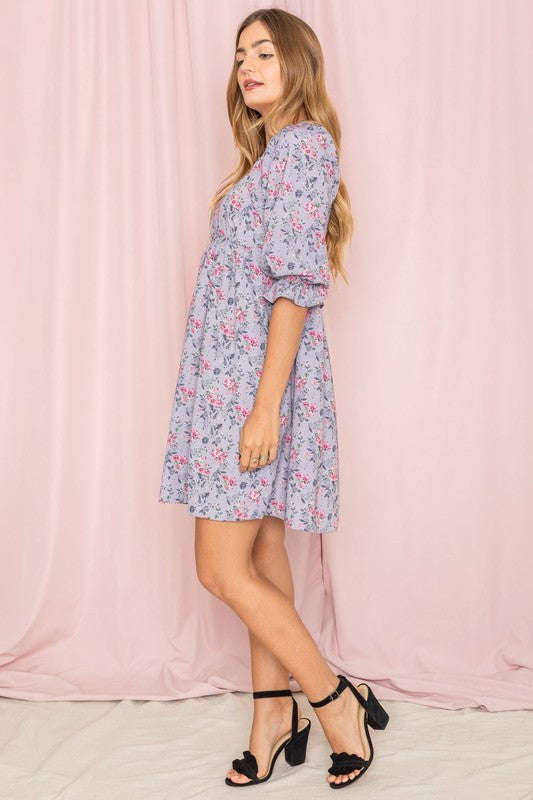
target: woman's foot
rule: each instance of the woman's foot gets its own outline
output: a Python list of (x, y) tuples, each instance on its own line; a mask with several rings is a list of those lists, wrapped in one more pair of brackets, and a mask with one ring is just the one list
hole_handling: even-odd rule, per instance
[[(359, 734), (358, 717), (359, 702), (350, 690), (346, 689), (333, 701), (321, 707), (313, 709), (317, 715), (333, 752), (339, 752), (353, 753), (365, 758), (363, 743)], [(355, 770), (344, 775), (335, 776), (330, 774), (325, 778), (328, 783), (344, 783), (356, 776), (362, 770)], [(330, 691), (334, 691), (335, 686)]]
[[(268, 773), (272, 749), (275, 741), (291, 731), (292, 713), (292, 698), (288, 696), (269, 698), (261, 698), (254, 702), (254, 713), (251, 732), (249, 740), (249, 750), (256, 757), (258, 768), (258, 779), (263, 777)], [(230, 768), (227, 775), (233, 782), (246, 783), (250, 782), (250, 778)], [(298, 719), (300, 719), (300, 713), (298, 709)]]

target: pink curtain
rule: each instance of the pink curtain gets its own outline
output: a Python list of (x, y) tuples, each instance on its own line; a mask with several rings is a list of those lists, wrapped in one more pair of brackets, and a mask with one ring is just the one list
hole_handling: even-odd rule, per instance
[[(224, 103), (237, 23), (261, 3), (236, 1), (216, 8), (206, 0), (45, 0), (0, 3), (1, 90), (2, 404), (1, 428), (0, 695), (39, 700), (142, 698), (164, 700), (250, 688), (247, 630), (233, 612), (198, 584), (193, 561), (194, 520), (185, 507), (158, 503), (159, 480), (186, 316), (206, 235), (208, 202), (237, 159)], [(288, 530), (287, 541), (295, 578), (297, 607), (335, 670), (372, 683), (379, 697), (450, 708), (476, 706), (489, 710), (533, 708), (533, 627), (529, 585), (533, 552), (533, 275), (532, 266), (533, 6), (530, 2), (386, 0), (302, 2), (277, 3), (310, 22), (324, 47), (328, 84), (343, 125), (341, 169), (350, 191), (357, 227), (347, 261), (351, 286), (338, 279), (323, 310), (334, 370), (339, 427), (341, 516), (339, 532), (321, 536)]]

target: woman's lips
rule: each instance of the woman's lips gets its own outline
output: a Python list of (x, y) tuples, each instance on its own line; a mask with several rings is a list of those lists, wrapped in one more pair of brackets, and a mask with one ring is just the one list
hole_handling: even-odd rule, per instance
[(248, 91), (258, 87), (259, 86), (264, 85), (261, 83), (254, 83), (244, 87), (246, 91)]

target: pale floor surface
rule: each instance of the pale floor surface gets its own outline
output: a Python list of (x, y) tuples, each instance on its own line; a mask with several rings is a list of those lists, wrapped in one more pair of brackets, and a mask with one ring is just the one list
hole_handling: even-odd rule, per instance
[(173, 800), (234, 798), (237, 791), (251, 797), (309, 800), (332, 797), (399, 800), (533, 800), (533, 711), (484, 712), (478, 709), (446, 710), (400, 701), (382, 701), (391, 718), (385, 731), (371, 731), (376, 754), (367, 774), (335, 796), (325, 781), (331, 751), (313, 711), (302, 692), (294, 693), (303, 715), (312, 720), (306, 763), (290, 768), (281, 752), (269, 781), (257, 786), (229, 788), (223, 781), (233, 759), (247, 749), (252, 710), (251, 694), (237, 692), (173, 701), (61, 701), (37, 702), (0, 697), (0, 800)]

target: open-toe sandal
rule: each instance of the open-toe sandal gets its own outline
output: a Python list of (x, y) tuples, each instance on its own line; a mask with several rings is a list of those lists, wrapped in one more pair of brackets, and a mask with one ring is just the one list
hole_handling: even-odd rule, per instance
[(267, 774), (261, 778), (258, 777), (258, 766), (256, 758), (249, 750), (243, 751), (243, 758), (234, 759), (232, 763), (233, 769), (249, 778), (247, 782), (235, 782), (226, 776), (225, 783), (230, 786), (247, 786), (264, 782), (270, 778), (277, 758), (281, 751), (284, 750), (286, 762), (291, 766), (299, 765), (305, 761), (307, 743), (311, 725), (311, 721), (303, 717), (298, 720), (298, 707), (290, 689), (281, 690), (261, 691), (253, 692), (253, 698), (290, 696), (293, 701), (291, 730), (279, 738), (273, 745)]
[(334, 776), (346, 775), (356, 770), (361, 770), (358, 774), (346, 781), (337, 783), (333, 782), (328, 783), (332, 789), (338, 789), (348, 785), (361, 777), (368, 769), (373, 759), (374, 751), (368, 728), (368, 724), (375, 729), (384, 729), (389, 722), (389, 715), (377, 699), (369, 686), (365, 683), (360, 683), (356, 689), (346, 676), (338, 674), (339, 683), (334, 692), (319, 701), (313, 702), (309, 701), (311, 706), (320, 708), (338, 697), (345, 688), (349, 687), (359, 703), (357, 711), (357, 723), (364, 750), (364, 758), (356, 754), (349, 754), (345, 752), (329, 754), (333, 764), (327, 771)]

